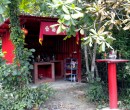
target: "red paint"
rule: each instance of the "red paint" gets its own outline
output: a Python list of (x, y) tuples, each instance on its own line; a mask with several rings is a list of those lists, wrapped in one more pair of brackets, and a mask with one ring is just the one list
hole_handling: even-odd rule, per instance
[(2, 52), (6, 51), (8, 53), (6, 53), (4, 58), (7, 60), (7, 63), (12, 63), (15, 55), (14, 56), (13, 50), (14, 52), (14, 46), (10, 39), (10, 35), (9, 32), (6, 32), (2, 38)]
[[(81, 82), (81, 41), (79, 40), (79, 42), (78, 40), (79, 44), (75, 46), (78, 46), (76, 48), (78, 61), (78, 82)], [(79, 38), (80, 40), (81, 36), (79, 36)]]
[(97, 59), (96, 62), (104, 62), (111, 63), (115, 63), (128, 62), (130, 60), (122, 59)]
[(116, 103), (118, 103), (117, 96), (117, 85), (116, 70), (116, 63), (127, 62), (130, 60), (120, 59), (98, 59), (95, 61), (100, 62), (104, 62), (108, 63), (108, 81), (109, 95), (109, 103), (110, 109), (117, 109), (118, 108), (118, 104)]
[(109, 101), (110, 109), (116, 109), (118, 105), (117, 104), (117, 84), (116, 71), (116, 63), (108, 63), (108, 82), (109, 86), (108, 84), (109, 90), (109, 95), (110, 103)]
[(42, 44), (43, 38), (44, 40), (43, 35), (67, 35), (66, 34), (66, 32), (62, 32), (58, 34), (57, 34), (57, 30), (59, 26), (59, 25), (56, 26), (52, 28), (53, 27), (49, 27), (56, 24), (60, 24), (57, 22), (41, 22), (40, 27), (39, 39), (39, 43)]
[(52, 72), (51, 74), (52, 69), (51, 71), (51, 65), (45, 65), (47, 66), (43, 65), (39, 65), (38, 68), (38, 77), (42, 76), (44, 78), (52, 78)]

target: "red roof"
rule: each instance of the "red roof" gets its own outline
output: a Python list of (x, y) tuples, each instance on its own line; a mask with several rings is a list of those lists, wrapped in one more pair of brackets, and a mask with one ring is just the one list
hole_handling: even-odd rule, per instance
[[(19, 19), (20, 17), (20, 24), (21, 26), (26, 24), (31, 26), (30, 27), (30, 29), (33, 25), (33, 27), (37, 27), (37, 23), (38, 24), (43, 21), (49, 21), (50, 22), (57, 21), (57, 18), (47, 17), (36, 16), (28, 15), (20, 15)], [(10, 22), (9, 18), (7, 19), (1, 24), (0, 25), (0, 36), (2, 36), (5, 32), (9, 30), (9, 26)]]

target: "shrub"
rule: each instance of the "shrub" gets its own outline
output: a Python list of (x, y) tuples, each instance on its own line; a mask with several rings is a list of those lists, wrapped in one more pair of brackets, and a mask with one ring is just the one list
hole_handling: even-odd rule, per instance
[(92, 102), (98, 103), (98, 105), (104, 105), (107, 101), (108, 103), (108, 89), (106, 85), (107, 84), (105, 84), (102, 82), (95, 81), (95, 82), (89, 85), (89, 88), (87, 88), (86, 95), (88, 99)]
[[(0, 110), (20, 110), (31, 109), (35, 103), (35, 105), (39, 105), (43, 103), (53, 94), (53, 90), (46, 84), (42, 84), (34, 88), (30, 87), (29, 84), (30, 77), (29, 75), (30, 63), (26, 61), (22, 63), (24, 64), (25, 63), (25, 66), (19, 66), (18, 64), (13, 64), (7, 65), (5, 60), (3, 58), (4, 54), (2, 53), (0, 53)], [(29, 56), (33, 54), (30, 52), (25, 52), (26, 54), (24, 57), (26, 56), (27, 61), (29, 57)]]
[(34, 88), (28, 86), (28, 87), (26, 86), (21, 89), (23, 90), (17, 90), (13, 92), (2, 88), (2, 87), (1, 85), (0, 96), (0, 110), (21, 110), (30, 109), (34, 106), (32, 105), (38, 105), (38, 106), (45, 102), (51, 95), (53, 95), (54, 92), (53, 91), (49, 86), (50, 85), (45, 84), (41, 84), (43, 85), (40, 85)]
[(127, 88), (119, 90), (122, 91), (118, 93), (120, 93), (119, 96), (119, 102), (118, 105), (119, 103), (119, 108), (123, 110), (129, 110), (130, 108), (130, 89), (129, 88), (125, 89)]

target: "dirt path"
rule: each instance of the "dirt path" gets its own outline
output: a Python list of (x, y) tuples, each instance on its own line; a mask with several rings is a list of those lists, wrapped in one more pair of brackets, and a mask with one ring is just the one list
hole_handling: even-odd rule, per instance
[(87, 101), (85, 97), (85, 93), (84, 91), (86, 87), (86, 84), (81, 83), (77, 83), (65, 81), (58, 81), (50, 84), (56, 91), (55, 95), (49, 100), (46, 102), (42, 108), (45, 108), (41, 110), (96, 110), (96, 107)]

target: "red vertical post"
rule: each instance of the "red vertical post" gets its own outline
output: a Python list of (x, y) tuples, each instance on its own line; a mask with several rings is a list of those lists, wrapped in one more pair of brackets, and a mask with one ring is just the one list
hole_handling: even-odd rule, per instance
[(117, 104), (117, 84), (116, 71), (116, 63), (108, 63), (108, 80), (109, 94), (109, 101), (110, 109), (117, 109), (118, 105)]
[[(81, 82), (81, 40), (79, 40), (79, 44), (77, 45), (76, 43), (76, 48), (78, 61), (78, 82)], [(82, 37), (80, 36), (79, 36), (80, 38)]]

